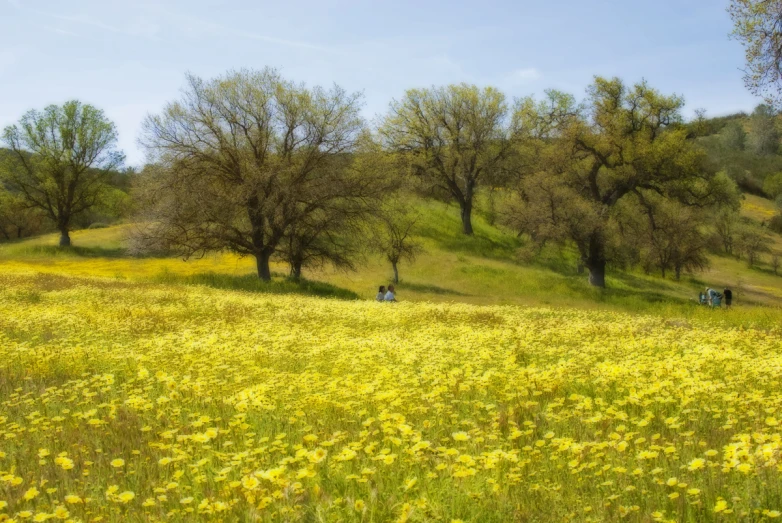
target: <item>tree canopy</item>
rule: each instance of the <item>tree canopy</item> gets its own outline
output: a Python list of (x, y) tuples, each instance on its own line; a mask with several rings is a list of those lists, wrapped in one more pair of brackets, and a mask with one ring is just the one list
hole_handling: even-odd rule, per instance
[[(159, 241), (187, 256), (222, 249), (256, 257), (258, 276), (266, 281), (271, 278), (269, 262), (289, 234), (298, 234), (307, 228), (308, 234), (331, 223), (327, 218), (337, 205), (354, 213), (364, 208), (374, 192), (370, 182), (348, 167), (366, 129), (359, 112), (362, 97), (335, 86), (330, 89), (308, 88), (283, 79), (277, 71), (268, 68), (260, 71), (241, 70), (208, 81), (189, 74), (183, 98), (167, 105), (161, 114), (148, 117), (144, 124), (142, 141), (155, 165), (155, 172), (145, 193), (151, 223), (141, 234), (152, 242)], [(286, 245), (294, 248), (302, 243), (293, 241)]]
[(640, 204), (647, 193), (673, 199), (688, 205), (702, 205), (730, 198), (732, 186), (727, 180), (704, 168), (702, 154), (681, 125), (682, 98), (675, 95), (663, 95), (643, 82), (628, 87), (621, 80), (596, 77), (583, 103), (577, 103), (573, 96), (552, 90), (541, 103), (528, 98), (521, 105), (518, 116), (525, 148), (534, 152), (534, 161), (528, 171), (523, 173), (519, 187), (522, 201), (514, 221), (540, 240), (571, 240), (579, 250), (583, 264), (589, 269), (591, 283), (596, 286), (605, 286), (605, 267), (621, 243), (617, 222), (618, 202), (630, 200)]
[(29, 207), (41, 209), (61, 233), (60, 246), (70, 246), (69, 232), (73, 218), (98, 204), (107, 187), (106, 183), (112, 171), (122, 164), (124, 156), (117, 148), (117, 133), (115, 125), (97, 108), (74, 100), (65, 103), (61, 106), (51, 105), (41, 111), (31, 110), (22, 117), (18, 124), (7, 127), (3, 134), (3, 139), (13, 153), (4, 163), (2, 176), (9, 188), (21, 196)]
[(745, 52), (746, 68), (744, 76), (745, 85), (753, 94), (765, 98), (769, 104), (779, 107), (782, 102), (782, 0), (731, 0), (728, 11), (734, 24), (732, 35), (743, 45)]
[(409, 90), (402, 99), (391, 101), (389, 112), (380, 126), (380, 133), (389, 148), (403, 155), (411, 172), (433, 188), (450, 196), (460, 207), (464, 235), (472, 235), (472, 215), (475, 195), (481, 183), (488, 178), (497, 175), (512, 150), (511, 141), (513, 134), (508, 105), (502, 92), (491, 87), (481, 89), (473, 85), (459, 84), (442, 87)]

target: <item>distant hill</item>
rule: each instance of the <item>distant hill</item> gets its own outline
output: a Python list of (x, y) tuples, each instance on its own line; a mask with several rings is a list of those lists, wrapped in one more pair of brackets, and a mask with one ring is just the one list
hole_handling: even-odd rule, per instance
[(743, 192), (772, 199), (778, 197), (782, 186), (782, 174), (778, 184), (767, 184), (768, 179), (782, 172), (782, 116), (772, 113), (763, 106), (759, 106), (753, 114), (739, 113), (712, 118), (696, 120), (688, 124), (690, 134), (705, 151), (712, 167), (725, 172), (739, 185)]

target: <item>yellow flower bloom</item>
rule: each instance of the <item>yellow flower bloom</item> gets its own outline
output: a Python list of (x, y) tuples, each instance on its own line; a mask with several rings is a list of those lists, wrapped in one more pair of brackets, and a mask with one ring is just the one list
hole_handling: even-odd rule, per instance
[(119, 502), (127, 504), (135, 498), (135, 494), (133, 492), (129, 491), (125, 491), (118, 495), (117, 498)]

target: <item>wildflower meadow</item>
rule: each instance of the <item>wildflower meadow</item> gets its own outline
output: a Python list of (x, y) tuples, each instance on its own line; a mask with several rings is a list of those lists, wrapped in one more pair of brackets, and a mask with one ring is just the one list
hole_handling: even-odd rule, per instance
[(596, 310), (416, 303), (388, 304), (228, 291), (199, 287), (21, 272), (0, 277), (0, 521), (390, 521), (495, 522), (518, 521), (764, 521), (781, 517), (782, 343), (777, 329), (736, 327), (719, 319), (682, 321)]

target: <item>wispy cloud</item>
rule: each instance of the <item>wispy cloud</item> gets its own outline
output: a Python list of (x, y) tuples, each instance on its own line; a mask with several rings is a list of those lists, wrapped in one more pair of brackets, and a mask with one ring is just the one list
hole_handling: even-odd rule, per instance
[(527, 84), (533, 82), (542, 78), (542, 75), (539, 70), (533, 67), (534, 68), (529, 68), (517, 69), (508, 74), (506, 78), (506, 83), (518, 86)]
[(228, 38), (234, 37), (250, 40), (262, 41), (273, 44), (287, 47), (305, 49), (331, 53), (340, 53), (337, 49), (308, 41), (280, 38), (252, 31), (248, 31), (234, 27), (230, 27), (196, 17), (192, 16), (183, 17), (182, 13), (168, 13), (171, 27), (178, 27), (183, 28), (188, 32), (192, 34), (203, 34)]
[(129, 23), (123, 26), (119, 26), (108, 24), (96, 18), (85, 15), (66, 15), (42, 11), (36, 11), (37, 14), (72, 24), (87, 26), (114, 33), (134, 37), (142, 37), (154, 40), (160, 29), (158, 25), (147, 19), (136, 17)]
[(48, 26), (43, 26), (44, 29), (50, 32), (66, 36), (73, 37), (79, 37), (81, 34), (74, 32), (59, 28)]
[(332, 48), (317, 44), (304, 41), (292, 40), (278, 38), (250, 32), (240, 31), (232, 31), (225, 29), (229, 33), (247, 39), (263, 41), (270, 43), (286, 46), (320, 51), (327, 52), (336, 52), (336, 50)]

